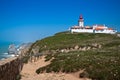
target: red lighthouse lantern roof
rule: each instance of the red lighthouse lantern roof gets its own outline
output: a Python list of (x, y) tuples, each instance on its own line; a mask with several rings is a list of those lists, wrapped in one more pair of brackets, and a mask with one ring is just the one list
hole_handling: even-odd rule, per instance
[(83, 16), (81, 14), (79, 18), (82, 19), (83, 19)]

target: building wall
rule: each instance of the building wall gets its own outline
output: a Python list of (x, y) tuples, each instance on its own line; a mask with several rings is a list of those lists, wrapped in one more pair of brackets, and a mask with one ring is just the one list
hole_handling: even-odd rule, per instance
[(0, 63), (0, 80), (16, 80), (21, 71), (23, 66), (22, 62), (19, 58), (15, 57), (14, 58), (10, 58), (5, 60), (1, 60)]
[(112, 31), (114, 30), (95, 30), (95, 33), (105, 33), (110, 34), (114, 34), (117, 33)]
[(72, 34), (73, 32), (77, 32), (80, 33), (78, 32), (83, 33), (102, 33), (111, 34), (115, 34), (117, 32), (113, 30), (100, 30), (88, 29), (71, 29)]
[(93, 30), (91, 29), (92, 30), (88, 29), (71, 29), (71, 32), (84, 32), (93, 33)]

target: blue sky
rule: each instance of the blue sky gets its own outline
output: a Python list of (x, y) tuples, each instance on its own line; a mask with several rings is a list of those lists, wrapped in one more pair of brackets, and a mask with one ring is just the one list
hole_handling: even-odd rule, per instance
[(55, 33), (62, 31), (68, 30), (69, 27), (78, 24), (77, 22), (80, 14), (82, 14), (84, 18), (85, 22), (85, 25), (101, 24), (105, 24), (110, 27), (112, 27), (120, 31), (120, 0), (0, 0), (0, 41), (11, 41), (28, 42), (35, 41), (39, 39), (43, 38), (47, 36), (53, 35)]

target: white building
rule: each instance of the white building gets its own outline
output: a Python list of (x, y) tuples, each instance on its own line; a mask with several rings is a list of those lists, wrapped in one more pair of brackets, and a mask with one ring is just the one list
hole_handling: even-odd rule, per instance
[(73, 34), (73, 32), (84, 33), (104, 33), (111, 34), (115, 34), (117, 31), (111, 28), (106, 27), (108, 26), (102, 25), (95, 25), (91, 27), (89, 26), (84, 26), (84, 20), (81, 14), (80, 17), (78, 21), (78, 26), (74, 26), (70, 28), (70, 30)]

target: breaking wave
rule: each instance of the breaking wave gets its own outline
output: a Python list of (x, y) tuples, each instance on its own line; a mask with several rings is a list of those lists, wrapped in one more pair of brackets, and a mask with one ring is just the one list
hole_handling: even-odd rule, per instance
[(7, 58), (10, 58), (16, 56), (13, 54), (4, 53), (0, 54), (0, 60), (3, 60)]

